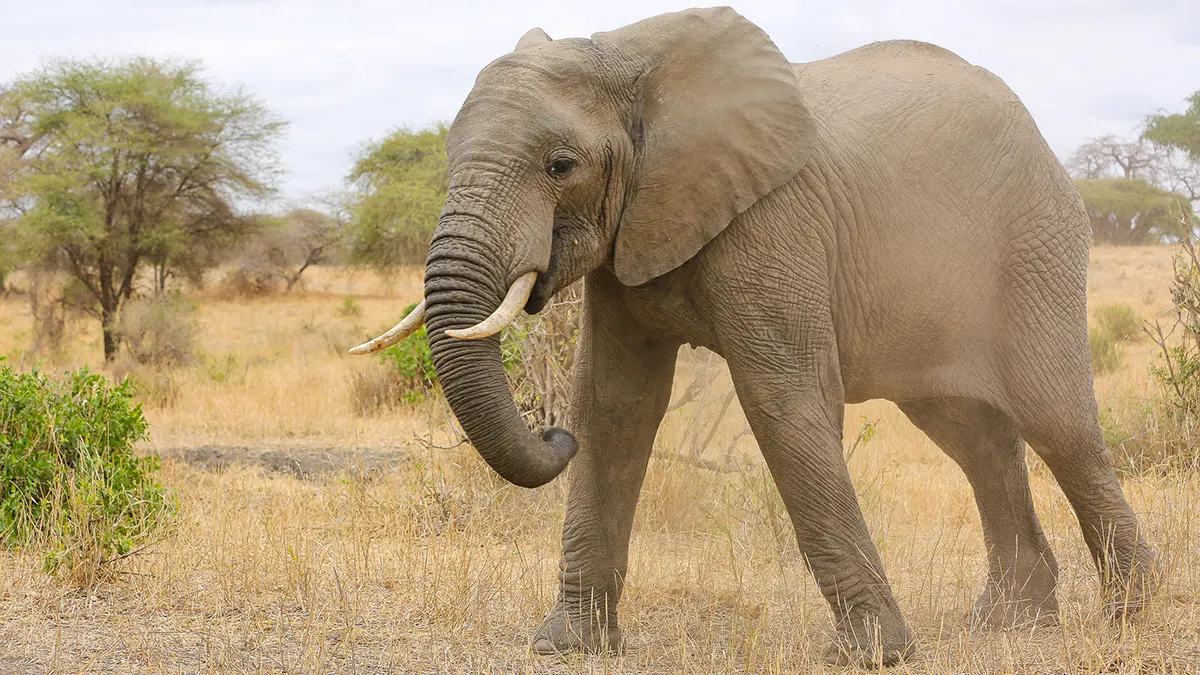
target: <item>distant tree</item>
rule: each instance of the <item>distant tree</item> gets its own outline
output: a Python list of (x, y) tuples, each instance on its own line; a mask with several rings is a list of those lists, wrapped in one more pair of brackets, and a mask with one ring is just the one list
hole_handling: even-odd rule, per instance
[(12, 249), (10, 241), (12, 237), (10, 230), (11, 226), (7, 222), (0, 221), (0, 293), (5, 293), (7, 290), (7, 277), (12, 272), (15, 267), (15, 254)]
[(1083, 144), (1066, 163), (1075, 178), (1091, 220), (1094, 240), (1100, 243), (1128, 245), (1177, 237), (1184, 233), (1184, 222), (1192, 222), (1193, 207), (1190, 203), (1200, 197), (1200, 166), (1175, 149), (1141, 139), (1127, 140), (1109, 135), (1092, 139)]
[(1134, 245), (1183, 234), (1183, 222), (1193, 222), (1193, 212), (1190, 202), (1184, 196), (1158, 188), (1142, 178), (1123, 178), (1084, 178), (1075, 180), (1091, 221), (1094, 240), (1099, 243), (1122, 245)]
[(345, 225), (334, 216), (309, 208), (294, 208), (281, 217), (261, 216), (259, 229), (242, 248), (235, 260), (236, 274), (243, 274), (242, 282), (258, 290), (276, 289), (281, 285), (289, 293), (299, 282), (304, 272), (312, 267), (329, 261), (337, 256), (345, 233)]
[(403, 128), (393, 131), (380, 140), (367, 143), (362, 149), (347, 179), (358, 197), (351, 207), (351, 239), (349, 251), (354, 262), (385, 269), (401, 265), (423, 263), (439, 214), (447, 195), (448, 183), (445, 144), (446, 125), (438, 124), (432, 127), (415, 131)]
[(1188, 97), (1189, 107), (1182, 113), (1169, 114), (1165, 113), (1148, 115), (1143, 137), (1156, 144), (1174, 148), (1187, 153), (1192, 162), (1200, 162), (1200, 90)]
[(1142, 137), (1156, 146), (1164, 156), (1161, 165), (1161, 183), (1168, 189), (1186, 195), (1193, 202), (1200, 202), (1200, 90), (1189, 96), (1189, 106), (1185, 112), (1173, 114), (1164, 113), (1148, 115)]
[(113, 329), (122, 305), (134, 294), (139, 272), (151, 267), (160, 289), (171, 275), (194, 275), (245, 233), (247, 224), (234, 205), (271, 194), (277, 174), (275, 144), (285, 126), (244, 91), (221, 92), (202, 78), (198, 63), (134, 58), (114, 61), (57, 61), (18, 79), (0, 95), (0, 138), (21, 160), (9, 170), (6, 214), (13, 221), (19, 252), (26, 263), (64, 270), (87, 291), (88, 311), (102, 321), (105, 359), (114, 359), (120, 343)]
[(1066, 164), (1074, 177), (1092, 179), (1110, 177), (1117, 175), (1126, 179), (1145, 178), (1154, 173), (1154, 168), (1159, 158), (1159, 153), (1153, 145), (1139, 140), (1131, 141), (1119, 139), (1111, 134), (1091, 139), (1080, 146)]
[(0, 87), (0, 293), (6, 290), (7, 276), (15, 269), (16, 260), (14, 224), (16, 216), (20, 215), (19, 202), (15, 193), (15, 183), (19, 168), (24, 165), (24, 156), (36, 138), (31, 131), (22, 129), (26, 115), (19, 97), (12, 94), (8, 87)]

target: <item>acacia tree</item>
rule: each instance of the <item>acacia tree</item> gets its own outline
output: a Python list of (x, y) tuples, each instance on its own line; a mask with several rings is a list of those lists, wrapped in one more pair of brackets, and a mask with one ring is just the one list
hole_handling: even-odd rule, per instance
[(1183, 234), (1182, 222), (1191, 222), (1193, 214), (1190, 202), (1181, 195), (1161, 189), (1141, 178), (1097, 178), (1093, 179), (1077, 179), (1076, 183), (1088, 213), (1094, 239), (1098, 242), (1120, 245), (1134, 245), (1166, 237), (1176, 237)]
[(87, 293), (87, 310), (101, 320), (106, 360), (115, 358), (119, 345), (114, 326), (122, 305), (134, 294), (140, 272), (149, 267), (155, 269), (159, 288), (171, 274), (193, 274), (215, 260), (215, 252), (230, 246), (246, 230), (247, 220), (239, 216), (235, 204), (262, 198), (272, 193), (278, 172), (275, 144), (285, 126), (244, 91), (220, 91), (201, 77), (199, 63), (135, 58), (115, 61), (58, 61), (18, 79), (0, 95), (0, 140), (20, 150), (21, 162), (12, 169), (8, 202), (20, 254), (27, 263), (67, 271)]
[(1200, 168), (1176, 151), (1143, 139), (1125, 140), (1110, 135), (1092, 139), (1081, 146), (1067, 162), (1088, 212), (1094, 240), (1099, 243), (1131, 245), (1183, 235), (1183, 222), (1193, 222), (1193, 208), (1190, 202), (1200, 196), (1194, 191), (1200, 188)]
[(367, 143), (362, 149), (347, 179), (357, 197), (350, 207), (352, 238), (349, 249), (353, 261), (384, 269), (406, 264), (422, 264), (448, 190), (447, 159), (445, 148), (446, 124), (437, 124), (432, 127), (415, 131), (403, 128), (393, 131), (380, 140)]
[(1145, 178), (1154, 172), (1154, 168), (1159, 159), (1157, 150), (1153, 145), (1137, 140), (1131, 141), (1119, 139), (1113, 135), (1106, 135), (1089, 140), (1079, 147), (1067, 163), (1072, 173), (1078, 178), (1096, 179), (1117, 176), (1127, 179)]

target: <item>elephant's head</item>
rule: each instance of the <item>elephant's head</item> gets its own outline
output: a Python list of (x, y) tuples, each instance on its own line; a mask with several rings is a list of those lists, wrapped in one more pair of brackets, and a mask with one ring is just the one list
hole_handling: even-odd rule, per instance
[(548, 428), (540, 438), (530, 433), (515, 408), (501, 364), (497, 332), (522, 309), (537, 313), (555, 292), (602, 265), (610, 265), (623, 284), (640, 285), (683, 264), (750, 205), (794, 175), (807, 160), (814, 137), (814, 123), (803, 104), (791, 66), (764, 32), (727, 7), (666, 14), (587, 39), (552, 40), (538, 28), (526, 33), (515, 49), (484, 68), (447, 134), (450, 190), (428, 253), (424, 305), (387, 334), (356, 350), (360, 353), (386, 346), (420, 324), (422, 308), (438, 376), (450, 405), (475, 448), (502, 477), (524, 487), (543, 485), (561, 472), (576, 450), (575, 438), (564, 429)]

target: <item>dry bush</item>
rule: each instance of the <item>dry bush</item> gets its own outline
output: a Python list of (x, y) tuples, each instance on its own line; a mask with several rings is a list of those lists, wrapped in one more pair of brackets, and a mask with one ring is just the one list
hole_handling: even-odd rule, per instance
[[(744, 438), (753, 441), (753, 434), (742, 413), (722, 358), (707, 349), (681, 350), (680, 364), (691, 364), (691, 376), (688, 384), (669, 406), (667, 410), (668, 420), (673, 414), (680, 431), (675, 441), (672, 459), (719, 471), (738, 471), (737, 451)], [(705, 457), (710, 448), (718, 451), (719, 457)]]
[(240, 298), (253, 297), (278, 293), (282, 291), (285, 285), (283, 281), (265, 261), (259, 262), (249, 261), (245, 264), (235, 267), (227, 271), (221, 279), (218, 285), (218, 294), (225, 298)]
[(1142, 321), (1128, 304), (1108, 304), (1097, 307), (1093, 314), (1099, 331), (1119, 341), (1134, 341), (1143, 335)]
[(54, 274), (35, 270), (29, 274), (27, 295), (33, 319), (33, 330), (34, 340), (29, 352), (34, 355), (55, 358), (62, 355), (68, 332), (69, 322), (72, 314), (63, 294), (61, 281)]
[(1105, 331), (1093, 328), (1088, 331), (1090, 358), (1093, 372), (1099, 374), (1113, 371), (1121, 366), (1121, 357), (1118, 345), (1118, 340), (1111, 334)]
[(121, 354), (109, 367), (110, 378), (117, 383), (127, 379), (133, 386), (134, 394), (137, 399), (147, 405), (156, 409), (169, 409), (175, 407), (183, 393), (178, 370), (169, 368), (159, 368), (141, 365), (127, 354)]
[(295, 208), (280, 217), (263, 216), (258, 218), (254, 231), (231, 258), (230, 267), (220, 284), (222, 293), (227, 297), (249, 297), (290, 291), (301, 285), (303, 274), (336, 257), (344, 234), (340, 223), (331, 216), (311, 209)]
[(1089, 328), (1088, 334), (1091, 362), (1094, 373), (1107, 373), (1118, 369), (1122, 364), (1120, 344), (1135, 340), (1143, 334), (1142, 323), (1130, 306), (1126, 304), (1108, 304), (1097, 307), (1094, 313), (1096, 327)]
[(164, 297), (132, 300), (123, 307), (114, 330), (121, 342), (124, 352), (138, 365), (164, 367), (181, 366), (192, 362), (195, 357), (195, 325), (193, 317), (195, 306), (178, 295), (173, 294)]
[(352, 409), (359, 416), (372, 415), (393, 410), (403, 403), (406, 390), (401, 379), (393, 369), (381, 364), (372, 364), (372, 366), (351, 372), (349, 392)]
[(579, 333), (582, 304), (582, 282), (577, 282), (559, 292), (538, 314), (521, 318), (507, 329), (502, 338), (502, 357), (518, 409), (532, 430), (566, 423), (571, 395), (571, 373), (575, 359)]

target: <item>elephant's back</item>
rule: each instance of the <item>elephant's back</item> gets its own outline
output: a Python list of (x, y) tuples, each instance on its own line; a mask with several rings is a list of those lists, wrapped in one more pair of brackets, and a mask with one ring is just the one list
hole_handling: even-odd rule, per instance
[[(839, 347), (847, 400), (943, 395), (936, 373), (956, 373), (954, 364), (969, 363), (991, 342), (1008, 339), (1009, 327), (1028, 322), (1028, 306), (1042, 302), (1065, 323), (1078, 322), (1085, 292), (1088, 222), (1074, 186), (1017, 96), (995, 75), (931, 44), (904, 41), (877, 43), (820, 61), (796, 66), (799, 85), (818, 126), (818, 143), (803, 183), (835, 176), (837, 197), (827, 200), (837, 254), (834, 285)], [(874, 280), (865, 290), (861, 279)]]
[(811, 70), (820, 71), (834, 71), (844, 68), (851, 68), (856, 74), (864, 62), (872, 61), (887, 65), (902, 71), (909, 68), (914, 68), (923, 62), (941, 62), (945, 64), (971, 67), (970, 63), (960, 56), (946, 48), (931, 43), (915, 40), (899, 39), (872, 42), (827, 58), (811, 62), (793, 64), (798, 74)]
[(805, 101), (815, 115), (830, 125), (847, 124), (872, 125), (872, 129), (926, 122), (937, 124), (971, 122), (973, 127), (962, 131), (986, 132), (986, 125), (1010, 125), (1014, 120), (1035, 130), (1032, 119), (1019, 99), (1000, 78), (983, 68), (971, 64), (951, 51), (929, 43), (911, 40), (893, 40), (872, 43), (819, 61), (793, 65)]
[[(873, 43), (823, 60), (795, 66), (800, 90), (818, 126), (819, 143), (813, 162), (825, 164), (859, 188), (910, 206), (918, 194), (930, 202), (924, 214), (940, 212), (947, 216), (972, 215), (971, 224), (953, 216), (954, 230), (965, 226), (989, 229), (1000, 240), (1024, 236), (1023, 232), (1008, 230), (1010, 205), (1023, 201), (1032, 190), (1047, 190), (1069, 200), (1078, 193), (1018, 96), (998, 77), (943, 48), (923, 42), (902, 40)], [(1079, 218), (1067, 217), (1065, 227), (1080, 228)], [(927, 220), (919, 225), (927, 229), (935, 224)]]

